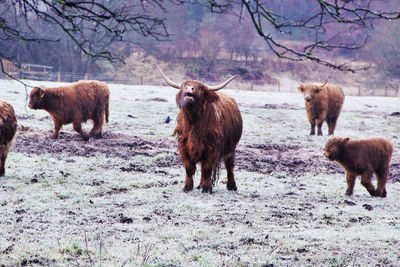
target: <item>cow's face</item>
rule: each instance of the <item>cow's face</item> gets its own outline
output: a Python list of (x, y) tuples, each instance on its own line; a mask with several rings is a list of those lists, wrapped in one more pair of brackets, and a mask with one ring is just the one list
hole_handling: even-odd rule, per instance
[(177, 105), (181, 108), (186, 108), (201, 107), (206, 102), (211, 103), (217, 101), (218, 97), (216, 93), (208, 90), (207, 86), (202, 83), (198, 81), (187, 81), (182, 83), (180, 87), (179, 91), (176, 96), (176, 101)]
[(32, 109), (39, 109), (43, 107), (43, 104), (45, 95), (45, 91), (42, 89), (38, 87), (36, 87), (31, 91), (29, 99), (30, 98), (29, 102), (28, 107)]
[(316, 95), (319, 94), (322, 89), (322, 87), (317, 85), (307, 84), (303, 84), (298, 87), (298, 90), (303, 93), (305, 101), (310, 102), (311, 102), (313, 98), (315, 98)]
[(326, 143), (324, 151), (324, 156), (328, 158), (328, 159), (332, 161), (338, 159), (341, 153), (343, 152), (344, 146), (349, 140), (349, 138), (342, 138), (334, 137), (330, 139)]

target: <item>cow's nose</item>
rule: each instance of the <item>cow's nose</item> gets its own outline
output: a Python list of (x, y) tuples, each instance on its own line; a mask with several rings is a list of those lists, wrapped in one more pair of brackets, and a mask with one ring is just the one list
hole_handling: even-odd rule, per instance
[(312, 101), (311, 100), (311, 97), (307, 95), (307, 97), (306, 95), (304, 99), (308, 102)]
[(188, 93), (193, 93), (194, 88), (191, 86), (186, 86), (186, 88), (185, 92)]

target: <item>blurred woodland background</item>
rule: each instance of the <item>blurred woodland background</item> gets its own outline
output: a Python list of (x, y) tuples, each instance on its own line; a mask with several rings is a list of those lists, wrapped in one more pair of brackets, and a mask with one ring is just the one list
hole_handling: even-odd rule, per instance
[(288, 87), (295, 92), (298, 82), (335, 82), (350, 90), (346, 93), (357, 95), (397, 95), (400, 83), (400, 0), (362, 1), (341, 0), (332, 1), (314, 0), (256, 1), (252, 0), (234, 1), (128, 1), (112, 1), (106, 0), (86, 1), (5, 0), (0, 2), (0, 54), (4, 78), (31, 79), (73, 82), (82, 79), (95, 79), (118, 83), (163, 85), (156, 66), (161, 66), (169, 76), (178, 81), (189, 78), (212, 82), (218, 82), (233, 74), (240, 74), (235, 85), (238, 89), (286, 91)]

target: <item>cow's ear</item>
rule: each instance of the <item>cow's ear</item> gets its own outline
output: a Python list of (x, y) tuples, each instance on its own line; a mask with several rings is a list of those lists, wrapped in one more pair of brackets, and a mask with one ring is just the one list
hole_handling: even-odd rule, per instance
[(39, 88), (40, 99), (41, 98), (43, 98), (45, 94), (45, 91)]
[(300, 92), (304, 92), (304, 88), (303, 85), (300, 85), (298, 88), (298, 89)]
[(216, 92), (207, 90), (204, 92), (206, 92), (205, 95), (207, 102), (212, 103), (216, 102), (219, 98), (218, 94)]
[(176, 95), (176, 103), (180, 109), (182, 107), (181, 104), (181, 99), (182, 93), (180, 89), (179, 91)]
[(343, 139), (343, 143), (346, 143), (351, 139), (348, 137)]

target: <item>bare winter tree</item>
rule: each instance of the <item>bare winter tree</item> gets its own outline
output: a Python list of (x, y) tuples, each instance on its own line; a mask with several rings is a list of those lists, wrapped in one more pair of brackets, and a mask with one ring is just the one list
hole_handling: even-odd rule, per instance
[(172, 0), (167, 1), (151, 0), (146, 1), (140, 0), (125, 1), (97, 0), (84, 1), (72, 0), (0, 0), (0, 57), (15, 61), (20, 50), (25, 48), (21, 43), (35, 43), (55, 42), (67, 37), (86, 55), (95, 58), (102, 58), (114, 61), (120, 58), (121, 48), (112, 44), (124, 40), (126, 33), (135, 33), (142, 36), (151, 36), (158, 40), (167, 40), (169, 36), (165, 23), (165, 12), (174, 12), (174, 4), (200, 4), (210, 6), (212, 12), (235, 13), (240, 17), (249, 16), (258, 34), (278, 57), (298, 61), (307, 60), (339, 70), (352, 71), (366, 67), (348, 62), (350, 51), (363, 47), (368, 40), (367, 31), (377, 20), (396, 21), (400, 18), (400, 0), (281, 0)]
[(208, 0), (213, 10), (219, 12), (228, 12), (234, 9), (234, 5), (241, 6), (240, 16), (250, 16), (259, 36), (263, 39), (277, 57), (298, 61), (307, 60), (339, 70), (355, 72), (355, 70), (365, 68), (365, 66), (358, 66), (349, 62), (344, 62), (339, 56), (351, 50), (356, 50), (364, 46), (367, 41), (367, 29), (373, 26), (374, 22), (380, 20), (394, 21), (400, 19), (400, 0), (313, 0), (309, 1), (297, 0), (282, 1), (244, 0), (233, 0), (222, 1)]
[[(157, 0), (141, 1), (121, 1), (99, 0), (84, 1), (66, 0), (0, 0), (0, 57), (15, 61), (18, 56), (18, 49), (9, 49), (14, 44), (24, 42), (36, 42), (41, 43), (56, 42), (66, 36), (85, 54), (94, 58), (101, 58), (113, 61), (119, 60), (119, 50), (114, 48), (112, 52), (108, 49), (110, 44), (123, 40), (124, 35), (128, 32), (134, 32), (143, 36), (151, 36), (158, 40), (168, 39), (168, 34), (163, 20), (157, 14), (164, 10)], [(3, 65), (1, 66), (4, 73)]]

